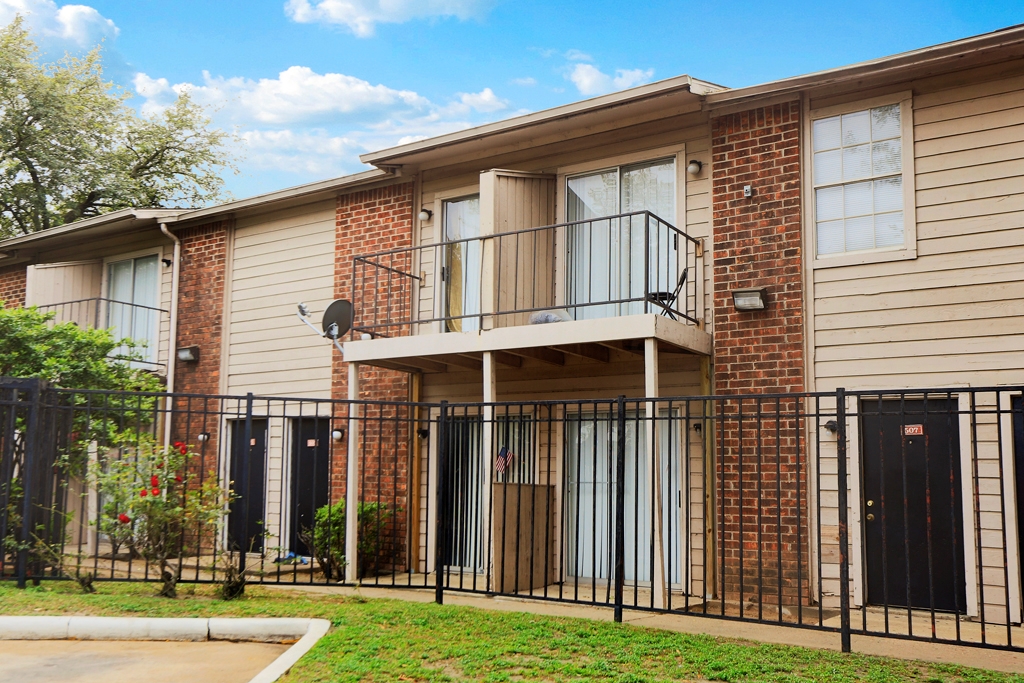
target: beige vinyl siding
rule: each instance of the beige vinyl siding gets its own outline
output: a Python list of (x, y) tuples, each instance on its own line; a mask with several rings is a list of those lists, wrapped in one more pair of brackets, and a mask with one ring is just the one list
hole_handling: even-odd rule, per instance
[(1024, 75), (976, 83), (933, 89), (927, 92), (916, 91), (913, 101), (914, 141), (904, 141), (904, 153), (914, 152), (918, 258), (911, 260), (813, 270), (814, 375), (817, 389), (828, 390), (840, 385), (852, 388), (1004, 384), (1024, 382), (1024, 224)]
[(26, 287), (26, 305), (46, 305), (102, 296), (103, 265), (100, 259), (67, 263), (45, 264), (29, 266), (27, 270)]
[(254, 393), (260, 395), (330, 398), (332, 347), (296, 319), (296, 305), (301, 301), (309, 305), (315, 320), (334, 297), (335, 205), (328, 201), (239, 220), (234, 231), (228, 333), (227, 389), (230, 394)]

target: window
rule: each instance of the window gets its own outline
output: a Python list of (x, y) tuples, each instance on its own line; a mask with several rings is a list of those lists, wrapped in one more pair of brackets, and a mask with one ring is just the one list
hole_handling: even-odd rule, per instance
[(107, 273), (107, 289), (109, 301), (107, 305), (107, 327), (112, 328), (115, 338), (131, 338), (145, 347), (136, 350), (141, 354), (144, 364), (157, 362), (157, 335), (159, 319), (158, 298), (159, 258), (155, 255), (127, 259), (109, 263)]
[(814, 120), (812, 126), (813, 159), (812, 163), (815, 204), (816, 252), (818, 257), (855, 252), (901, 247), (905, 244), (904, 195), (901, 104), (897, 103)]

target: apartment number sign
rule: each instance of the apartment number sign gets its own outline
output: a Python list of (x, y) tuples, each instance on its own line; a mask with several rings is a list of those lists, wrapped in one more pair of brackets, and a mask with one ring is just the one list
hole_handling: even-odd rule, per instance
[(903, 432), (904, 436), (924, 436), (924, 429), (923, 424), (908, 424), (903, 426)]

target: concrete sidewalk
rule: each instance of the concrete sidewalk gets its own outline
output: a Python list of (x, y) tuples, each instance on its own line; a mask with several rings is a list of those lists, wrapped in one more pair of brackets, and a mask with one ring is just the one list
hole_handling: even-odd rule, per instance
[(30, 641), (0, 641), (0, 681), (7, 683), (140, 683), (177, 683), (188, 682), (247, 683), (290, 647), (282, 644), (216, 641), (204, 642), (34, 640)]
[[(812, 629), (675, 614), (659, 614), (626, 610), (623, 615), (625, 623), (683, 633), (704, 634), (721, 637), (840, 651), (840, 634)], [(853, 652), (892, 658), (961, 665), (1010, 673), (1024, 673), (1024, 653), (1001, 650), (899, 639), (852, 635)], [(586, 618), (612, 622), (613, 614), (610, 608), (539, 601), (501, 596), (492, 597), (452, 591), (444, 594), (445, 604), (470, 606), (495, 611), (512, 611), (553, 616)], [(265, 586), (273, 590), (340, 595), (356, 594), (370, 598), (384, 598), (420, 602), (434, 602), (434, 593), (432, 589), (400, 588), (301, 586)]]

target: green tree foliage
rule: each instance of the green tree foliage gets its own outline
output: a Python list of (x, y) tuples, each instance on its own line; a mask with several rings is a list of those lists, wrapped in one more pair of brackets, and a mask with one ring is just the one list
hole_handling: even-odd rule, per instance
[[(54, 314), (41, 312), (34, 308), (5, 308), (0, 300), (0, 376), (44, 379), (53, 385), (66, 388), (152, 392), (162, 390), (161, 382), (155, 375), (132, 365), (131, 360), (138, 356), (134, 342), (130, 340), (116, 340), (107, 329), (82, 328), (72, 322), (56, 324), (52, 322)], [(114, 357), (115, 351), (127, 352), (127, 355)]]
[(184, 92), (159, 115), (141, 116), (125, 103), (132, 95), (104, 80), (99, 46), (80, 59), (69, 55), (54, 63), (40, 64), (38, 49), (19, 18), (0, 30), (0, 238), (22, 235), (126, 207), (199, 206), (222, 198), (222, 171), (235, 168), (225, 148), (229, 135), (212, 127), (205, 111)]

